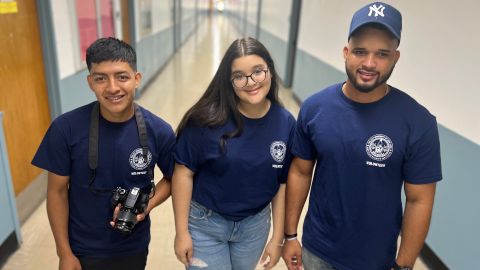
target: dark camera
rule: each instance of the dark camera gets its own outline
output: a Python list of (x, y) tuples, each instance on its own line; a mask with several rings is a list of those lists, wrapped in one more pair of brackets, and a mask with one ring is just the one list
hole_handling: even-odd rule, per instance
[(149, 198), (149, 194), (144, 193), (140, 188), (136, 187), (128, 190), (118, 187), (113, 190), (113, 195), (111, 201), (112, 208), (115, 208), (120, 202), (121, 206), (117, 219), (115, 223), (114, 229), (126, 234), (131, 233), (133, 229), (137, 222), (137, 214), (143, 213), (147, 206)]

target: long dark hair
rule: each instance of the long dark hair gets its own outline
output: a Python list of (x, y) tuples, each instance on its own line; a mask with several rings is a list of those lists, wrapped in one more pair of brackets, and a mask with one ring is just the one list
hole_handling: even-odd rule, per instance
[(266, 62), (271, 76), (271, 87), (266, 97), (273, 103), (281, 105), (278, 96), (278, 87), (277, 76), (273, 61), (267, 49), (258, 40), (249, 37), (235, 40), (228, 48), (211, 82), (202, 96), (184, 115), (177, 129), (177, 136), (179, 136), (186, 127), (191, 125), (198, 127), (215, 127), (224, 125), (231, 117), (235, 121), (236, 129), (228, 133), (222, 135), (219, 143), (222, 151), (226, 150), (225, 149), (226, 140), (241, 135), (243, 131), (243, 122), (240, 113), (237, 108), (238, 98), (235, 93), (231, 81), (231, 69), (233, 61), (240, 57), (250, 55), (258, 55)]

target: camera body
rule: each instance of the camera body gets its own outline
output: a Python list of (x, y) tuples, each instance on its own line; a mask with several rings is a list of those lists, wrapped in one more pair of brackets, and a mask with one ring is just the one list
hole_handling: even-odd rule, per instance
[(135, 187), (131, 189), (126, 189), (118, 187), (113, 190), (113, 194), (111, 200), (111, 205), (113, 209), (120, 203), (121, 205), (114, 228), (115, 229), (123, 233), (127, 234), (131, 233), (133, 229), (137, 222), (137, 214), (140, 214), (144, 212), (147, 206), (149, 199), (149, 194), (142, 192), (141, 188)]

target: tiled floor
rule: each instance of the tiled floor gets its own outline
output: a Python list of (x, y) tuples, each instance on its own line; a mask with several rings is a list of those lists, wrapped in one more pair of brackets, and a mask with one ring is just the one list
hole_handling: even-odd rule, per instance
[[(206, 88), (218, 66), (224, 52), (230, 43), (237, 37), (237, 33), (227, 19), (220, 17), (206, 19), (195, 34), (191, 37), (187, 41), (157, 77), (148, 87), (138, 99), (138, 103), (150, 110), (164, 119), (175, 129), (185, 111), (196, 101)], [(51, 233), (46, 213), (46, 206), (44, 201), (22, 227), (23, 245), (8, 260), (2, 269), (7, 270), (43, 270), (58, 269), (58, 260), (56, 256), (54, 240)], [(176, 270), (185, 268), (177, 260), (173, 251), (173, 242), (175, 234), (173, 220), (173, 212), (170, 199), (151, 212), (152, 226), (152, 237), (147, 265), (147, 270), (160, 269)], [(285, 106), (296, 116), (298, 112), (298, 106), (287, 90), (281, 89), (280, 96)], [(281, 260), (275, 269), (288, 269)], [(421, 264), (417, 263), (416, 269), (427, 269)], [(155, 174), (160, 176), (160, 171), (156, 170)]]

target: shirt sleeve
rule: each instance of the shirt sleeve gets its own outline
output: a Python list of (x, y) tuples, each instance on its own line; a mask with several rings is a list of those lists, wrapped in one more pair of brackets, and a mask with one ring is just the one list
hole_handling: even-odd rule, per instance
[(292, 152), (291, 153), (292, 148), (293, 140), (295, 132), (295, 127), (296, 123), (292, 116), (292, 118), (290, 122), (290, 133), (288, 139), (286, 153), (285, 160), (283, 166), (281, 175), (279, 183), (287, 183), (288, 173), (293, 157)]
[(164, 177), (171, 178), (173, 174), (174, 164), (173, 154), (175, 147), (175, 141), (176, 141), (174, 133), (171, 127), (169, 125), (165, 128), (166, 132), (165, 138), (163, 138), (163, 143), (160, 148), (158, 153), (159, 153), (158, 159), (157, 161), (157, 165), (163, 173)]
[(406, 158), (403, 169), (403, 173), (405, 181), (414, 184), (422, 184), (436, 182), (442, 179), (441, 165), (440, 148), (439, 138), (437, 124), (434, 119), (433, 122), (420, 138), (412, 143), (409, 147), (406, 154)]
[(203, 136), (200, 128), (186, 127), (178, 137), (177, 142), (174, 153), (174, 158), (177, 163), (184, 165), (194, 172), (196, 172), (198, 168), (202, 161), (202, 143), (205, 143), (202, 139)]
[(316, 158), (315, 149), (310, 137), (306, 110), (303, 106), (299, 113), (293, 138), (292, 149), (292, 154), (301, 158), (305, 160), (313, 160)]
[(32, 161), (32, 164), (48, 171), (63, 176), (69, 176), (71, 171), (71, 152), (65, 134), (60, 127), (59, 122), (55, 121), (50, 125)]

